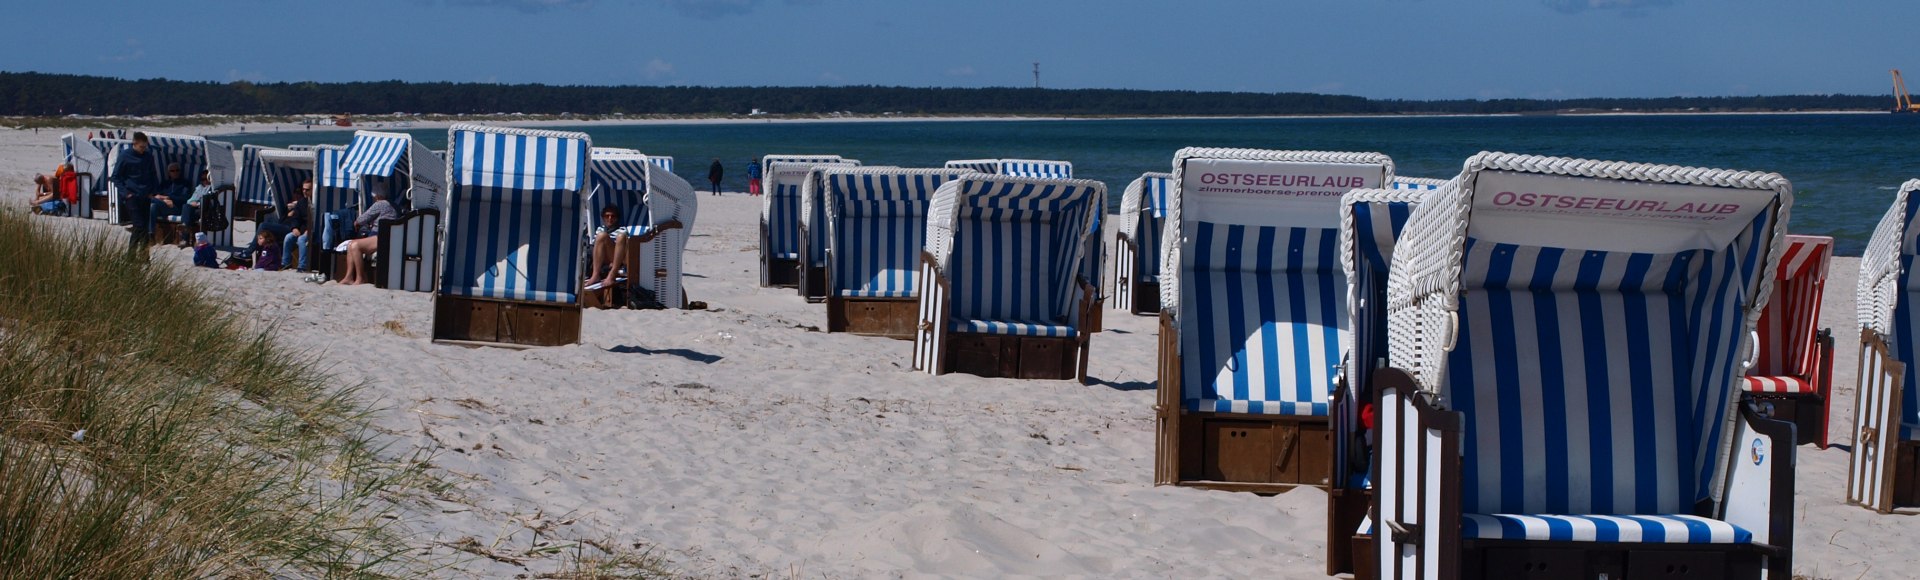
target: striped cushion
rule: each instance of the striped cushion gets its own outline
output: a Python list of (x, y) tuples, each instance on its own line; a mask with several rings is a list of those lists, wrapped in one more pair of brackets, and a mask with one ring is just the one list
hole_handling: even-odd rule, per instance
[(1353, 225), (1354, 279), (1349, 281), (1353, 292), (1349, 299), (1359, 299), (1361, 304), (1349, 304), (1355, 318), (1349, 326), (1353, 336), (1349, 347), (1351, 360), (1369, 362), (1351, 366), (1354, 373), (1350, 378), (1356, 388), (1364, 389), (1377, 360), (1384, 360), (1387, 354), (1386, 313), (1386, 290), (1388, 269), (1396, 242), (1412, 212), (1413, 203), (1376, 201), (1352, 203)]
[(1347, 333), (1346, 282), (1336, 262), (1339, 235), (1336, 229), (1280, 228), (1196, 222), (1189, 231), (1193, 252), (1182, 272), (1181, 348), (1183, 400), (1189, 410), (1324, 416)]
[(1071, 326), (1067, 325), (1036, 322), (998, 320), (994, 321), (963, 319), (953, 319), (949, 329), (956, 332), (1018, 336), (1056, 337), (1073, 338), (1077, 331)]
[(1458, 338), (1441, 385), (1451, 407), (1463, 413), (1462, 512), (1475, 513), (1657, 514), (1686, 512), (1708, 495), (1743, 335), (1742, 303), (1764, 260), (1766, 211), (1723, 251), (1693, 250), (1672, 254), (1583, 251), (1467, 241), (1462, 266)]
[(866, 297), (889, 298), (912, 298), (916, 294), (910, 290), (888, 290), (866, 289), (851, 289), (849, 290), (840, 290), (837, 295), (845, 297)]
[(1793, 376), (1751, 376), (1744, 377), (1743, 390), (1756, 393), (1807, 394), (1815, 393), (1812, 383), (1805, 378)]
[(1661, 543), (1666, 544), (1743, 544), (1752, 542), (1752, 534), (1747, 530), (1723, 521), (1693, 515), (1642, 515), (1620, 516), (1588, 515), (1560, 515), (1462, 514), (1462, 538), (1490, 540), (1541, 540), (1583, 542)]

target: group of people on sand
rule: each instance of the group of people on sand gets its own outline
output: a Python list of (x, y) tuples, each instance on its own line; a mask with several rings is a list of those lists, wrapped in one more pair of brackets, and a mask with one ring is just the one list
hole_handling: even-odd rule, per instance
[[(757, 196), (762, 194), (762, 170), (759, 163), (754, 160), (749, 160), (748, 167), (749, 195)], [(713, 195), (721, 195), (721, 183), (725, 174), (724, 167), (720, 159), (715, 157), (709, 167), (708, 178), (712, 186), (711, 191)]]
[[(143, 256), (153, 241), (157, 221), (177, 216), (182, 226), (181, 248), (193, 240), (196, 266), (219, 267), (202, 227), (202, 214), (216, 194), (233, 189), (233, 184), (213, 184), (209, 172), (200, 171), (196, 181), (188, 181), (179, 162), (168, 164), (164, 173), (158, 170), (160, 160), (143, 132), (133, 132), (128, 149), (118, 156), (108, 176), (119, 193), (122, 208), (130, 224), (130, 248)], [(312, 208), (313, 181), (309, 179), (302, 183), (296, 196), (279, 209), (262, 213), (254, 241), (227, 260), (226, 267), (265, 270), (292, 268), (307, 272), (311, 264), (309, 250), (315, 226)], [(342, 284), (352, 285), (370, 283), (373, 278), (363, 264), (364, 258), (378, 251), (378, 236), (372, 235), (380, 221), (399, 218), (398, 212), (384, 193), (374, 193), (375, 201), (354, 219), (349, 232), (339, 232), (348, 258)], [(77, 188), (71, 167), (63, 164), (53, 177), (36, 176), (35, 210), (44, 213), (64, 213), (67, 204), (79, 203)]]

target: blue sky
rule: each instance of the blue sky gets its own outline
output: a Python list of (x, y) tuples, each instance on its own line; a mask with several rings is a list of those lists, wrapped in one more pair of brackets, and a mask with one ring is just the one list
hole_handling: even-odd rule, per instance
[(1632, 97), (1823, 93), (1887, 94), (1887, 69), (1905, 67), (1920, 75), (1920, 55), (1901, 41), (1920, 20), (1920, 1), (1892, 0), (1197, 0), (1178, 2), (1135, 0), (358, 0), (57, 1), (7, 0), (7, 34), (0, 34), (0, 70), (197, 80), (314, 81), (391, 80), (617, 85), (772, 85), (1031, 86), (1035, 60), (1047, 87), (1326, 92), (1380, 98)]

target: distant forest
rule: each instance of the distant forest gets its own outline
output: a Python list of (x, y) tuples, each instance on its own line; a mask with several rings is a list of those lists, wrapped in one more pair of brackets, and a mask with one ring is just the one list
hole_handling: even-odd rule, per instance
[(1807, 95), (1728, 97), (1446, 100), (1390, 100), (1323, 94), (1086, 89), (881, 87), (877, 86), (803, 87), (566, 86), (532, 84), (422, 83), (398, 82), (311, 83), (193, 82), (158, 79), (130, 80), (92, 76), (0, 72), (0, 116), (135, 115), (475, 114), (520, 113), (539, 115), (741, 115), (756, 109), (779, 115), (822, 115), (830, 113), (932, 115), (1187, 116), (1387, 114), (1501, 114), (1624, 110), (1640, 112), (1691, 111), (1890, 110), (1891, 98), (1885, 95)]

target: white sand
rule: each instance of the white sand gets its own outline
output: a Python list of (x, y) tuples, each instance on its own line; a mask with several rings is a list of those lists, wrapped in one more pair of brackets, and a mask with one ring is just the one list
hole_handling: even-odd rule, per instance
[[(908, 342), (820, 333), (825, 311), (785, 290), (757, 288), (756, 226), (759, 198), (705, 195), (686, 265), (690, 298), (712, 304), (712, 311), (586, 311), (582, 345), (522, 351), (430, 345), (430, 295), (304, 283), (297, 274), (192, 270), (220, 295), (278, 330), (280, 342), (321, 356), (345, 381), (363, 381), (386, 408), (375, 421), (404, 445), (429, 449), (457, 491), (429, 505), (410, 508), (423, 546), (451, 559), (451, 542), (468, 537), (521, 565), (468, 556), (445, 575), (501, 577), (554, 571), (562, 557), (527, 553), (542, 542), (593, 540), (650, 550), (691, 575), (721, 577), (1087, 576), (1322, 577), (1325, 493), (1308, 488), (1273, 497), (1152, 486), (1155, 320), (1109, 311), (1090, 360), (1095, 384), (924, 375), (910, 370)], [(1911, 577), (1920, 567), (1920, 519), (1844, 505), (1845, 450), (1799, 448), (1796, 572), (1818, 578)], [(1841, 257), (1834, 264), (1822, 322), (1838, 335), (1834, 440), (1847, 444), (1858, 347), (1852, 297), (1858, 259)], [(30, 176), (59, 162), (58, 131), (0, 131), (0, 205), (23, 207)], [(188, 251), (165, 249), (155, 257), (190, 271)], [(45, 218), (109, 235), (124, 235), (98, 222)]]

